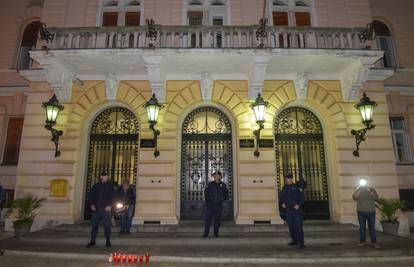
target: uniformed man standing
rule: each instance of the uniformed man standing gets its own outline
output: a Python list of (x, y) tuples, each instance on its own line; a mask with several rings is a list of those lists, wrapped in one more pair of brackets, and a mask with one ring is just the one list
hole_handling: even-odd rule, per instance
[(205, 190), (206, 211), (205, 218), (205, 228), (203, 237), (205, 238), (208, 237), (210, 228), (212, 220), (214, 216), (214, 236), (219, 238), (219, 229), (221, 221), (222, 212), (223, 206), (223, 201), (228, 199), (228, 190), (226, 184), (221, 181), (222, 175), (221, 171), (215, 171), (212, 175), (214, 181), (209, 182)]
[(282, 208), (286, 209), (286, 219), (289, 227), (289, 231), (291, 236), (291, 241), (288, 245), (292, 246), (296, 246), (298, 248), (304, 248), (304, 240), (303, 223), (302, 210), (304, 203), (304, 196), (302, 187), (293, 183), (293, 178), (292, 174), (287, 174), (285, 178), (286, 179), (286, 183), (281, 192), (280, 197)]
[(104, 232), (106, 240), (106, 247), (111, 247), (110, 239), (111, 229), (111, 208), (113, 204), (116, 192), (115, 188), (113, 183), (108, 181), (108, 173), (105, 171), (103, 171), (100, 176), (100, 181), (93, 186), (89, 194), (89, 199), (90, 208), (93, 213), (91, 221), (92, 227), (91, 234), (91, 238), (90, 242), (85, 247), (92, 247), (96, 245), (95, 238), (96, 240), (100, 220), (104, 221), (103, 222)]

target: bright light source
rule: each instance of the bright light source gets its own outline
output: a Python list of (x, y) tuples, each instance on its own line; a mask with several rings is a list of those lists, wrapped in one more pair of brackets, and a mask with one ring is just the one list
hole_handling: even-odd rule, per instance
[(120, 209), (124, 207), (125, 206), (121, 203), (117, 203), (116, 206), (117, 209)]
[(361, 180), (360, 178), (359, 185), (362, 186), (366, 186), (367, 184), (367, 180), (363, 178)]

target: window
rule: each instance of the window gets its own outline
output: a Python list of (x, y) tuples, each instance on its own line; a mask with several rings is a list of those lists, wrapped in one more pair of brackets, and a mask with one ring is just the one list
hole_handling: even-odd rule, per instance
[(21, 43), (18, 54), (17, 65), (17, 69), (29, 69), (31, 65), (31, 61), (29, 51), (36, 47), (36, 46), (38, 35), (41, 25), (40, 21), (34, 21), (26, 26), (24, 29)]
[(414, 211), (414, 189), (399, 189), (400, 200), (405, 201), (407, 205), (403, 211)]
[(203, 16), (203, 12), (201, 11), (189, 11), (188, 14), (188, 24), (191, 25), (202, 25)]
[(23, 122), (24, 118), (22, 117), (10, 117), (8, 123), (6, 139), (3, 158), (3, 164), (6, 165), (17, 165), (20, 147), (21, 135), (23, 126)]
[(287, 26), (289, 25), (288, 14), (287, 12), (283, 12), (275, 11), (277, 12), (273, 12), (273, 22), (274, 26)]
[(288, 26), (311, 27), (311, 0), (304, 1), (300, 1), (288, 0), (283, 1), (279, 0), (280, 1), (273, 1), (273, 5), (272, 16), (274, 26)]
[(115, 0), (104, 1), (102, 9), (101, 26), (139, 26), (141, 23), (141, 8), (140, 1), (123, 0), (113, 1)]
[(393, 45), (393, 41), (388, 27), (387, 26), (387, 25), (380, 21), (374, 19), (373, 24), (374, 30), (376, 35), (377, 45), (379, 49), (384, 51), (384, 56), (382, 60), (383, 61), (382, 63), (383, 67), (388, 68), (395, 68), (396, 66), (396, 60), (395, 53)]
[(308, 28), (311, 24), (310, 13), (308, 12), (295, 12), (296, 26), (308, 26)]
[(401, 163), (406, 162), (411, 162), (411, 157), (410, 148), (407, 131), (406, 126), (404, 119), (404, 117), (391, 117), (390, 120), (391, 129), (393, 145), (394, 147), (394, 151), (397, 162)]
[(117, 26), (118, 24), (118, 12), (104, 12), (103, 15), (103, 19), (102, 26)]

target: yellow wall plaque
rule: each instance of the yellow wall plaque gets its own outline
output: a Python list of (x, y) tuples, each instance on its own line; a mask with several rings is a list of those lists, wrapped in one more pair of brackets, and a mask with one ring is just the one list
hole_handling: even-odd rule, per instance
[(55, 179), (50, 181), (50, 196), (53, 197), (67, 197), (68, 185), (68, 181), (65, 179)]

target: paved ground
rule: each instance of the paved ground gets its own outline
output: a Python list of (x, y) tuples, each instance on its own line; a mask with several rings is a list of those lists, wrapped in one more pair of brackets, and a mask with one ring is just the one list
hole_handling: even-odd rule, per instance
[(286, 226), (257, 227), (228, 225), (224, 227), (220, 238), (211, 237), (206, 239), (200, 237), (200, 225), (195, 224), (176, 227), (142, 227), (136, 230), (141, 231), (127, 236), (113, 233), (112, 240), (113, 247), (108, 249), (104, 245), (103, 234), (99, 232), (98, 246), (90, 249), (84, 248), (89, 238), (89, 225), (65, 226), (58, 229), (49, 229), (32, 233), (21, 239), (10, 238), (0, 239), (0, 248), (5, 253), (0, 258), (0, 266), (43, 266), (47, 267), (64, 266), (134, 266), (134, 264), (111, 264), (107, 262), (109, 254), (115, 252), (144, 253), (148, 251), (151, 255), (151, 264), (142, 266), (180, 267), (201, 266), (211, 267), (216, 266), (239, 267), (264, 266), (316, 266), (321, 267), (336, 266), (373, 266), (377, 267), (390, 266), (414, 266), (414, 240), (377, 233), (382, 248), (378, 250), (369, 246), (362, 248), (357, 248), (358, 232), (354, 225), (320, 225), (306, 224), (305, 231), (306, 248), (302, 250), (295, 249), (286, 245), (289, 239)]
[[(230, 267), (251, 267), (251, 264), (232, 264), (230, 263), (224, 264), (210, 263), (212, 264), (204, 263), (160, 262), (145, 264), (117, 264), (109, 263), (103, 260), (90, 260), (70, 259), (72, 260), (63, 259), (47, 258), (35, 256), (0, 256), (0, 266), (3, 267), (9, 266), (18, 267), (30, 267), (34, 266), (39, 267), (96, 267), (129, 266), (168, 267), (223, 267), (221, 266)], [(304, 267), (350, 267), (410, 267), (414, 266), (414, 260), (404, 260), (384, 262), (379, 260), (375, 261), (367, 262), (352, 262), (337, 264), (339, 263), (319, 263), (283, 264), (258, 264), (253, 266), (260, 267), (262, 266), (267, 267), (271, 266), (278, 267)]]

